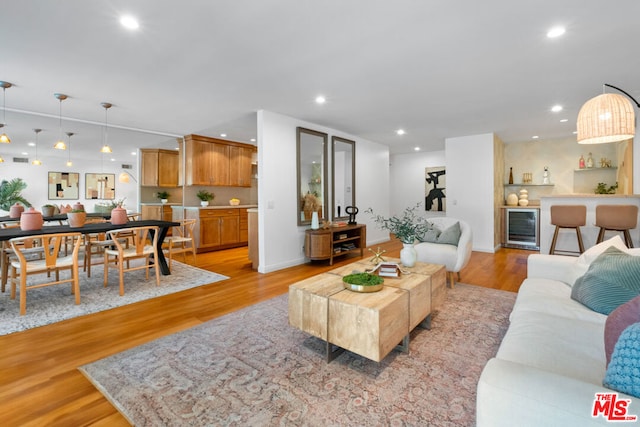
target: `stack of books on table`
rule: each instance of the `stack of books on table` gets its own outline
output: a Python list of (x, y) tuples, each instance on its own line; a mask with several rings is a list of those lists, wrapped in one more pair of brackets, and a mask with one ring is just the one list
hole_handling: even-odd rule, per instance
[(380, 263), (377, 270), (379, 276), (390, 277), (400, 277), (401, 273), (400, 269), (398, 264), (394, 263)]

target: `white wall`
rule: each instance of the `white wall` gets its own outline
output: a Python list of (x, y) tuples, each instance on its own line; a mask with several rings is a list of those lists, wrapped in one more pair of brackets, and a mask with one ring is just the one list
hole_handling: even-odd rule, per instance
[[(86, 211), (92, 212), (94, 205), (100, 200), (85, 200), (85, 173), (115, 173), (116, 190), (115, 195), (116, 199), (125, 198), (125, 208), (138, 211), (138, 197), (137, 190), (138, 184), (132, 180), (128, 183), (120, 183), (117, 178), (122, 171), (120, 163), (105, 161), (103, 167), (99, 159), (95, 162), (75, 161), (72, 167), (66, 167), (66, 159), (56, 158), (42, 158), (43, 165), (35, 166), (30, 163), (14, 163), (11, 158), (5, 158), (5, 162), (0, 164), (0, 180), (9, 180), (20, 177), (27, 183), (27, 187), (22, 194), (37, 210), (41, 210), (41, 206), (45, 204), (74, 204), (76, 200), (48, 200), (48, 172), (76, 172), (80, 174), (79, 191), (79, 201), (84, 204)], [(136, 179), (138, 166), (136, 162), (131, 162), (133, 169), (127, 169)]]
[(504, 165), (495, 165), (494, 154), (494, 135), (490, 133), (463, 137), (449, 138), (445, 139), (445, 162), (447, 169), (447, 216), (461, 219), (469, 223), (473, 231), (473, 250), (495, 253), (494, 234), (494, 168)]
[(328, 133), (330, 142), (331, 136), (337, 136), (356, 141), (356, 205), (360, 211), (356, 220), (367, 225), (367, 245), (388, 240), (388, 233), (377, 229), (364, 212), (369, 206), (378, 214), (388, 215), (389, 185), (389, 154), (388, 147), (353, 136), (340, 131), (261, 109), (258, 113), (258, 177), (259, 271), (263, 273), (277, 270), (306, 262), (303, 247), (306, 227), (297, 227), (296, 148), (296, 127), (300, 126), (318, 131)]
[[(399, 154), (391, 156), (390, 170), (390, 183), (392, 190), (390, 196), (390, 209), (391, 215), (401, 214), (405, 208), (414, 206), (420, 202), (424, 217), (430, 217), (447, 215), (447, 213), (433, 212), (425, 212), (425, 167), (431, 167), (446, 166), (445, 159), (445, 151), (434, 151), (432, 152), (423, 152), (407, 154)], [(448, 199), (448, 193), (445, 188), (445, 193)], [(449, 172), (447, 169), (447, 183)]]

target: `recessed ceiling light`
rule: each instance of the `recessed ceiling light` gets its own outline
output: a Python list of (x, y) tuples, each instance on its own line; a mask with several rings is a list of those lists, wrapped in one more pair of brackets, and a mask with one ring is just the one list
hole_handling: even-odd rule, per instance
[(225, 133), (221, 133), (220, 136), (223, 137), (227, 137), (227, 134)]
[(416, 147), (415, 146), (414, 151), (420, 151), (420, 147)]
[(554, 105), (551, 109), (552, 112), (559, 112), (563, 110), (563, 107), (560, 105)]
[(326, 98), (324, 96), (320, 95), (315, 98), (315, 102), (319, 104), (324, 104), (326, 102)]
[(574, 133), (572, 134), (577, 134), (577, 130), (576, 130), (572, 132)]
[(36, 145), (35, 144), (34, 142), (29, 142), (27, 145), (32, 147)]
[(551, 29), (547, 32), (547, 37), (550, 38), (555, 38), (563, 35), (566, 31), (567, 30), (563, 27), (558, 26)]
[(250, 141), (252, 142), (256, 142), (256, 139), (255, 138), (251, 138)]
[(134, 30), (139, 28), (139, 24), (137, 20), (137, 19), (132, 16), (128, 15), (125, 15), (120, 18), (120, 22), (125, 28), (129, 29)]
[(115, 161), (115, 158), (111, 158), (110, 161), (113, 162)]
[(568, 122), (568, 119), (561, 119), (560, 121), (561, 123)]
[(136, 156), (137, 154), (137, 152), (133, 151), (135, 152), (131, 152), (131, 155)]
[(399, 130), (396, 130), (396, 134), (399, 135), (404, 135), (406, 133), (405, 130), (401, 129), (397, 129)]
[(26, 156), (30, 154), (27, 152), (21, 152), (21, 156), (22, 155)]
[(532, 135), (532, 139), (539, 139), (539, 136), (538, 135), (534, 135), (533, 137)]

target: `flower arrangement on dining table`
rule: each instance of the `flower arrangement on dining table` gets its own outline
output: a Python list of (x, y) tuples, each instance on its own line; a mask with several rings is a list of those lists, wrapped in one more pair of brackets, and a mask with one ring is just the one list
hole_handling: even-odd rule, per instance
[(392, 233), (404, 244), (413, 244), (418, 238), (423, 236), (429, 229), (433, 228), (432, 224), (428, 222), (425, 218), (416, 214), (422, 204), (419, 203), (412, 207), (408, 207), (403, 211), (401, 215), (392, 216), (388, 218), (374, 214), (372, 208), (368, 208), (365, 212), (371, 214), (374, 222), (383, 229), (385, 229)]

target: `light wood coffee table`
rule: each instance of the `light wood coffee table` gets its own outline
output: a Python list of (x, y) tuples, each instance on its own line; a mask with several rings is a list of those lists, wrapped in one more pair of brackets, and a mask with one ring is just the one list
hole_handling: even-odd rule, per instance
[[(290, 325), (326, 341), (327, 362), (331, 361), (345, 349), (377, 362), (381, 361), (388, 353), (402, 343), (399, 348), (405, 352), (409, 352), (409, 332), (419, 325), (429, 329), (432, 315), (438, 310), (446, 296), (446, 271), (443, 265), (418, 263), (399, 278), (385, 278), (384, 288), (380, 292), (360, 293), (344, 289), (342, 277), (355, 271), (361, 272), (372, 267), (370, 263), (362, 260), (330, 271), (290, 285), (289, 292), (289, 321)], [(389, 260), (394, 263), (400, 260)]]

